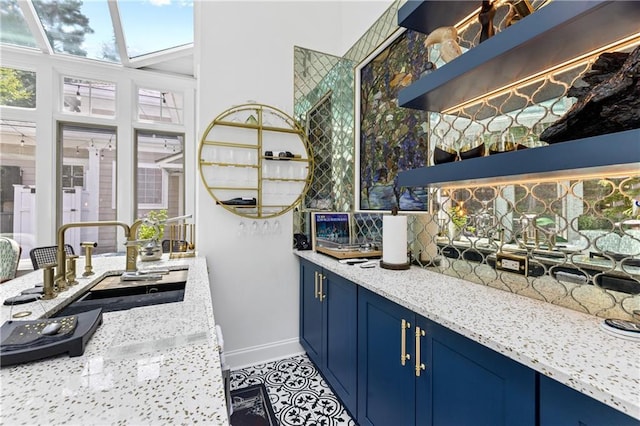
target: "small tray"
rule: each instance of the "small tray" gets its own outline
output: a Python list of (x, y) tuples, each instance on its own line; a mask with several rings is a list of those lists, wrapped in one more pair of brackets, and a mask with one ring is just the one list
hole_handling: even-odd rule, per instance
[[(83, 355), (86, 344), (102, 322), (102, 308), (90, 311), (71, 316), (33, 320), (17, 321), (7, 321), (0, 328), (0, 366), (19, 364), (67, 353), (72, 357)], [(65, 332), (64, 324), (61, 332), (51, 336), (39, 335), (40, 331), (48, 324), (53, 322), (68, 323), (74, 325), (69, 327), (69, 331)], [(24, 339), (23, 333), (34, 333), (35, 338)], [(25, 340), (24, 344), (15, 343), (16, 339)], [(11, 341), (15, 341), (8, 350)]]

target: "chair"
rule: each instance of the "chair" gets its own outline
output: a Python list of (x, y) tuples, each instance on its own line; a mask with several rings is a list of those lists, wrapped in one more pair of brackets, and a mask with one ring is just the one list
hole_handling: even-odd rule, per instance
[[(39, 247), (33, 248), (30, 252), (30, 256), (34, 270), (40, 269), (41, 266), (46, 264), (57, 263), (57, 259), (56, 254), (57, 246), (45, 246), (43, 247)], [(72, 246), (68, 244), (65, 244), (65, 251), (67, 255), (73, 255), (75, 254)]]
[(0, 237), (0, 283), (13, 279), (16, 275), (21, 254), (21, 247), (15, 240), (5, 237)]
[(174, 240), (173, 243), (173, 247), (170, 246), (170, 241), (172, 240), (166, 240), (166, 239), (162, 241), (162, 249), (163, 253), (176, 252), (186, 252), (188, 247), (188, 242), (184, 240)]

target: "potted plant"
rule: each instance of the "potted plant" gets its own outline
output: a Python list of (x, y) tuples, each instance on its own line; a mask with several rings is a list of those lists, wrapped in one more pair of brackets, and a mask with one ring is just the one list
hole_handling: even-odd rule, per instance
[(146, 261), (159, 260), (162, 255), (162, 248), (161, 243), (164, 233), (164, 222), (167, 218), (167, 209), (162, 209), (160, 210), (153, 210), (148, 213), (146, 217), (146, 221), (138, 228), (138, 233), (137, 238), (141, 243), (139, 253), (142, 261)]

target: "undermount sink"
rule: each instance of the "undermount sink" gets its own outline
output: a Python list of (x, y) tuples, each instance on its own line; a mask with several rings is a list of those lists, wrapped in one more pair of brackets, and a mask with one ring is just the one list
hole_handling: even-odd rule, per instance
[(111, 312), (152, 305), (184, 301), (184, 294), (188, 270), (178, 270), (162, 275), (160, 279), (152, 280), (147, 279), (122, 281), (120, 275), (106, 276), (78, 299), (54, 315), (56, 317), (66, 316), (101, 308), (105, 312)]

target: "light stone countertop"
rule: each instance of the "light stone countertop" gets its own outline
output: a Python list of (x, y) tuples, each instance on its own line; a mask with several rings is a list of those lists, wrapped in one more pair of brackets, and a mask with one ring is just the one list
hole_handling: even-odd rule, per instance
[[(103, 314), (103, 321), (89, 341), (82, 356), (70, 357), (66, 354), (55, 357), (0, 369), (1, 403), (0, 424), (62, 424), (66, 425), (123, 424), (147, 425), (180, 424), (228, 425), (225, 397), (206, 262), (203, 257), (169, 260), (165, 254), (161, 261), (138, 263), (139, 268), (189, 269), (184, 301), (137, 308)], [(14, 306), (13, 313), (28, 310), (34, 313), (23, 319), (35, 319), (49, 316), (71, 302), (103, 277), (124, 270), (125, 260), (123, 256), (92, 258), (95, 274), (89, 278), (78, 277), (80, 283), (54, 299)], [(0, 299), (4, 300), (42, 281), (42, 271), (38, 270), (0, 285)], [(2, 324), (10, 318), (10, 307), (1, 305)], [(84, 271), (84, 259), (79, 257), (77, 271)]]
[(382, 269), (378, 266), (368, 269), (341, 264), (334, 258), (311, 251), (296, 251), (295, 254), (347, 279), (514, 360), (635, 418), (640, 420), (640, 341), (631, 341), (613, 336), (600, 329), (603, 319), (544, 302), (415, 267), (402, 271)]

